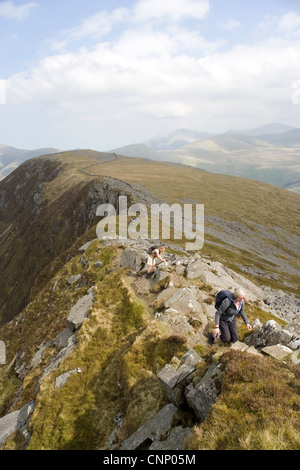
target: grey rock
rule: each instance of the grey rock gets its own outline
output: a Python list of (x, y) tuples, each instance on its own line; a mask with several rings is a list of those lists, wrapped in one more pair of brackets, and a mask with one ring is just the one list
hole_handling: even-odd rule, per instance
[(71, 370), (57, 377), (55, 383), (55, 389), (59, 389), (60, 388), (64, 385), (71, 375), (81, 372), (81, 370), (80, 368), (76, 368), (76, 369)]
[(58, 349), (60, 350), (72, 344), (75, 338), (73, 337), (75, 336), (73, 332), (68, 328), (67, 328), (61, 332), (53, 342), (54, 346)]
[(120, 450), (135, 450), (145, 445), (149, 442), (148, 448), (154, 440), (157, 441), (163, 440), (168, 434), (171, 428), (176, 414), (178, 410), (174, 405), (170, 403), (161, 409), (155, 416), (150, 419), (145, 423), (127, 439), (123, 441), (121, 445)]
[(185, 441), (192, 432), (191, 428), (188, 427), (184, 428), (181, 426), (176, 426), (170, 430), (168, 437), (164, 440), (158, 441), (156, 440), (150, 445), (149, 450), (185, 450)]
[(67, 280), (67, 282), (71, 285), (75, 283), (81, 279), (82, 275), (83, 274), (78, 274), (76, 275), (71, 275)]
[(90, 242), (88, 242), (79, 248), (79, 253), (81, 253), (81, 254), (85, 252), (92, 242), (91, 240)]
[(281, 344), (276, 344), (278, 345), (269, 346), (262, 348), (262, 352), (278, 360), (282, 360), (283, 359), (290, 354), (294, 353), (293, 352), (290, 348)]
[(42, 345), (32, 359), (30, 364), (31, 368), (33, 368), (37, 366), (37, 365), (41, 363), (43, 356), (43, 354), (45, 350), (50, 344), (50, 342), (48, 342), (44, 345)]
[(26, 427), (34, 410), (34, 403), (33, 401), (23, 406), (20, 410), (8, 414), (1, 418), (0, 419), (0, 445), (2, 445), (8, 438), (11, 434), (17, 431), (23, 431)]
[(102, 266), (102, 264), (103, 264), (101, 260), (99, 260), (94, 263), (94, 267), (96, 267), (97, 268)]
[(6, 347), (4, 341), (0, 340), (0, 365), (2, 365), (6, 364)]
[(80, 298), (77, 302), (72, 308), (67, 319), (67, 326), (72, 332), (77, 330), (81, 325), (85, 319), (88, 315), (89, 310), (93, 302), (94, 296), (93, 292), (92, 292)]
[(204, 421), (209, 411), (214, 403), (216, 402), (219, 391), (217, 386), (216, 381), (221, 372), (220, 369), (220, 365), (212, 363), (208, 370), (204, 376), (198, 384), (194, 388), (191, 383), (188, 387), (187, 385), (185, 392), (186, 400), (190, 408), (194, 410), (196, 416), (200, 422)]
[(201, 260), (198, 260), (188, 265), (186, 269), (186, 277), (189, 279), (196, 279), (200, 277), (203, 274), (205, 265), (204, 264)]
[(140, 251), (138, 251), (134, 249), (127, 249), (122, 252), (120, 263), (120, 266), (124, 268), (130, 267), (134, 271), (138, 272), (144, 267), (146, 259), (145, 260), (145, 255)]
[(157, 374), (157, 376), (162, 386), (166, 389), (169, 400), (176, 406), (179, 407), (185, 402), (184, 389), (192, 379), (191, 375), (195, 370), (195, 365), (204, 360), (192, 349), (191, 349), (182, 357), (179, 368), (176, 370), (167, 363), (162, 370)]
[(258, 349), (268, 346), (279, 344), (279, 343), (289, 347), (294, 350), (298, 348), (298, 344), (300, 339), (295, 330), (290, 331), (286, 328), (282, 328), (275, 320), (269, 320), (261, 327), (255, 331), (245, 339), (245, 343), (250, 346), (253, 346)]

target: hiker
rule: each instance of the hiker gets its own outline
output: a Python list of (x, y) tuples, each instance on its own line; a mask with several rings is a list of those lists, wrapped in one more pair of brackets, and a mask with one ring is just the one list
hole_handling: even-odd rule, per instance
[(158, 259), (163, 262), (167, 261), (166, 260), (162, 258), (161, 253), (165, 252), (165, 247), (163, 246), (152, 246), (154, 247), (150, 247), (147, 251), (148, 257), (147, 263), (149, 267), (148, 266), (148, 271), (146, 277), (150, 278), (155, 271), (156, 267), (155, 268), (156, 259)]
[(236, 317), (239, 313), (250, 332), (252, 328), (246, 316), (244, 309), (244, 304), (245, 294), (242, 289), (235, 289), (233, 293), (229, 291), (229, 295), (223, 299), (216, 311), (215, 318), (215, 326), (214, 335), (219, 336), (221, 341), (234, 343), (239, 340)]

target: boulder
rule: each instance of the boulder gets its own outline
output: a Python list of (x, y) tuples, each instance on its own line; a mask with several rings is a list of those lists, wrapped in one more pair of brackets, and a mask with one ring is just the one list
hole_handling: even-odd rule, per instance
[(169, 433), (166, 439), (160, 441), (154, 440), (150, 446), (149, 451), (156, 450), (154, 451), (161, 450), (185, 450), (185, 441), (190, 435), (192, 431), (190, 427), (175, 426), (177, 427), (172, 428)]
[(60, 350), (67, 347), (72, 344), (73, 344), (74, 340), (74, 333), (68, 328), (67, 328), (61, 332), (56, 338), (53, 342), (54, 346), (58, 349)]
[(30, 364), (31, 368), (33, 368), (40, 364), (43, 358), (43, 355), (45, 350), (51, 343), (52, 342), (47, 342), (46, 344), (41, 346), (32, 359)]
[(88, 242), (79, 248), (79, 253), (81, 253), (81, 254), (85, 252), (92, 242), (93, 241), (90, 241)]
[(185, 394), (187, 403), (190, 408), (194, 410), (196, 416), (200, 422), (204, 421), (209, 411), (214, 403), (216, 403), (217, 397), (219, 393), (219, 387), (218, 382), (221, 372), (220, 368), (221, 364), (216, 365), (215, 363), (212, 363), (204, 376), (198, 384), (194, 387), (192, 383), (187, 386), (185, 390)]
[(197, 260), (197, 261), (190, 263), (188, 265), (186, 269), (186, 277), (189, 279), (195, 279), (200, 278), (200, 277), (203, 273), (206, 266), (201, 260)]
[(162, 440), (167, 436), (171, 429), (174, 421), (175, 416), (178, 410), (173, 404), (169, 403), (162, 408), (158, 413), (146, 422), (136, 431), (127, 439), (123, 441), (121, 445), (120, 450), (132, 450), (149, 448), (153, 441), (158, 441)]
[(165, 365), (163, 369), (159, 372), (157, 376), (162, 386), (166, 389), (169, 400), (176, 406), (179, 407), (185, 402), (184, 390), (187, 385), (192, 379), (191, 375), (195, 370), (195, 365), (204, 360), (192, 349), (191, 349), (182, 357), (179, 368), (176, 370), (168, 364)]
[(282, 327), (274, 320), (268, 320), (264, 325), (255, 331), (250, 335), (246, 338), (244, 342), (249, 346), (253, 346), (258, 349), (260, 349), (266, 346), (270, 346), (275, 345), (280, 343), (293, 349), (297, 349), (297, 339), (293, 333), (287, 329)]
[(249, 354), (260, 355), (262, 354), (252, 346), (247, 346), (245, 343), (238, 341), (231, 345), (231, 349), (237, 350), (249, 353)]
[(59, 389), (60, 388), (64, 385), (71, 375), (81, 372), (81, 369), (79, 368), (75, 368), (77, 369), (74, 369), (64, 373), (56, 378), (55, 385), (55, 389)]
[(124, 268), (130, 267), (133, 271), (138, 272), (144, 267), (146, 259), (145, 258), (145, 254), (138, 251), (134, 249), (127, 249), (122, 252), (120, 263), (120, 266)]
[(4, 341), (0, 340), (0, 365), (2, 365), (6, 364), (6, 347)]
[(281, 344), (276, 344), (278, 345), (269, 346), (262, 348), (262, 352), (278, 360), (282, 360), (283, 359), (290, 354), (294, 353), (293, 352), (290, 348)]
[(0, 446), (6, 441), (11, 434), (17, 431), (21, 431), (21, 432), (25, 430), (34, 409), (34, 402), (30, 402), (22, 407), (20, 410), (10, 413), (1, 418), (0, 419)]
[(165, 306), (167, 308), (173, 308), (180, 313), (186, 314), (187, 313), (202, 313), (203, 309), (197, 298), (197, 288), (192, 287), (183, 288), (179, 289), (166, 301)]
[(90, 308), (93, 302), (94, 296), (93, 292), (91, 292), (79, 299), (76, 304), (72, 307), (67, 320), (67, 327), (73, 332), (77, 330), (81, 325), (87, 316)]
[(75, 275), (71, 275), (67, 280), (68, 284), (72, 285), (73, 284), (77, 282), (81, 279), (82, 275), (83, 274), (79, 274)]

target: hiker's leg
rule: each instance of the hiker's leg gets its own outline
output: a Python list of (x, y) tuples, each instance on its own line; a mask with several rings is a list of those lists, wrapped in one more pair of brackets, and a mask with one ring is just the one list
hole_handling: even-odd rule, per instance
[(149, 278), (154, 273), (155, 269), (155, 259), (148, 255), (148, 262), (147, 260), (148, 268), (147, 277)]
[(231, 343), (234, 343), (238, 341), (239, 340), (238, 329), (236, 319), (235, 319), (231, 322), (227, 322), (231, 324), (229, 326), (231, 337)]
[(229, 342), (231, 338), (231, 336), (229, 326), (227, 321), (220, 320), (219, 323), (219, 327), (221, 332), (220, 339), (223, 342)]
[(148, 257), (148, 261), (147, 259), (148, 269), (148, 273), (152, 273), (153, 271), (153, 267), (155, 270), (155, 261), (149, 254)]

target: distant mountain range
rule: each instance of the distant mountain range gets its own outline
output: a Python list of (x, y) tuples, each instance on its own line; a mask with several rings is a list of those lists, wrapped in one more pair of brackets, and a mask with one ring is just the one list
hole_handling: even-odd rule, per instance
[(230, 130), (222, 134), (211, 134), (181, 129), (168, 134), (159, 135), (147, 141), (130, 145), (112, 150), (117, 154), (132, 157), (140, 157), (163, 161), (185, 164), (216, 173), (245, 177), (281, 187), (295, 192), (300, 193), (300, 129), (276, 123), (272, 123), (254, 129), (244, 130)]
[[(300, 194), (300, 128), (295, 128), (277, 123), (271, 123), (257, 128), (244, 130), (229, 130), (222, 134), (216, 134), (185, 129), (179, 129), (170, 133), (155, 136), (146, 141), (109, 150), (112, 152), (123, 156), (147, 158), (153, 160), (185, 164), (211, 172), (234, 176), (238, 176), (274, 185)], [(38, 156), (56, 153), (61, 150), (51, 148), (43, 148), (32, 150), (19, 149), (5, 145), (0, 145), (0, 181), (27, 159)]]
[(4, 178), (22, 163), (27, 160), (31, 158), (36, 157), (43, 155), (51, 154), (59, 152), (59, 150), (52, 148), (43, 148), (32, 150), (19, 149), (17, 148), (5, 145), (0, 145), (0, 180), (4, 179)]

